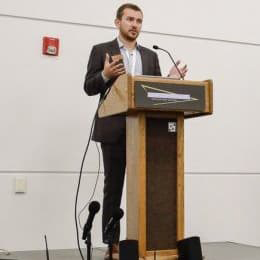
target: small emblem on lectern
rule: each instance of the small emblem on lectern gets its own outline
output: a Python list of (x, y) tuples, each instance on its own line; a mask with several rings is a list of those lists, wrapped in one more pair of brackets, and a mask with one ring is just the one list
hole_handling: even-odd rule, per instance
[(168, 132), (176, 132), (176, 122), (168, 122)]

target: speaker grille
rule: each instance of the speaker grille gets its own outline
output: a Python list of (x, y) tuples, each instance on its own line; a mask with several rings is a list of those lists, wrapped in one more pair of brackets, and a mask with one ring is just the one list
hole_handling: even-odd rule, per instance
[(147, 145), (146, 149), (147, 157), (147, 184), (147, 228), (147, 250), (164, 250), (176, 248), (177, 234), (177, 201), (176, 197), (177, 191), (177, 136), (175, 132), (169, 131), (168, 126), (169, 121), (172, 122), (175, 120), (167, 119), (147, 118), (146, 127)]

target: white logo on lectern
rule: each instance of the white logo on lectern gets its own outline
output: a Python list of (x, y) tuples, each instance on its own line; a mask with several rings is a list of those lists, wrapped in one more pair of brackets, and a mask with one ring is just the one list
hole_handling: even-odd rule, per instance
[(168, 132), (176, 132), (176, 122), (168, 122)]
[(193, 98), (190, 94), (185, 94), (175, 93), (171, 91), (164, 90), (157, 87), (153, 87), (142, 84), (141, 85), (142, 89), (143, 88), (147, 95), (147, 98), (157, 103), (151, 104), (155, 106), (159, 105), (163, 105), (186, 102), (196, 101), (198, 100), (197, 98)]

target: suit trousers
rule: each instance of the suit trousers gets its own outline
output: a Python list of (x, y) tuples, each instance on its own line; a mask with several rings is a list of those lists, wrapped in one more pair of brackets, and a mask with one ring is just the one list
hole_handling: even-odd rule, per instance
[[(109, 239), (104, 233), (104, 230), (111, 217), (112, 217), (116, 209), (120, 208), (121, 202), (122, 194), (124, 183), (126, 164), (126, 138), (124, 134), (116, 143), (101, 143), (102, 152), (103, 156), (104, 172), (104, 178), (103, 201), (102, 228), (103, 242), (108, 245)], [(120, 235), (120, 224), (118, 223), (115, 228), (115, 232), (112, 239), (113, 243), (118, 243)]]

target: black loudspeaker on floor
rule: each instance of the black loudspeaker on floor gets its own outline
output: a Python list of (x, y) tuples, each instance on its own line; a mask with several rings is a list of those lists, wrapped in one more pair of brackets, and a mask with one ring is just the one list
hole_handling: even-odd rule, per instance
[(136, 240), (121, 240), (119, 244), (119, 250), (120, 254), (119, 256), (119, 260), (137, 260), (139, 259), (138, 246), (138, 241)]
[(201, 245), (199, 237), (191, 237), (181, 240), (180, 239), (177, 243), (177, 247), (179, 256), (178, 260), (203, 260)]

